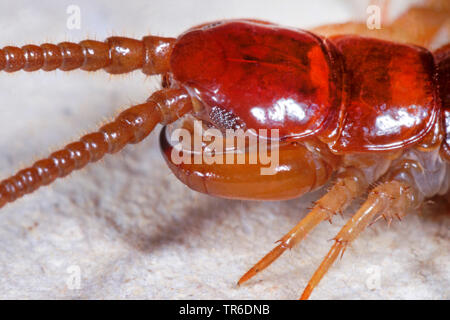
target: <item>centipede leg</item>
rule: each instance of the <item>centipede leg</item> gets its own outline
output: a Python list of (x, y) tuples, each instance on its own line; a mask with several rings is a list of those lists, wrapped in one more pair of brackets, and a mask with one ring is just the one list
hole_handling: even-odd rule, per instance
[(379, 214), (388, 217), (388, 221), (392, 217), (396, 217), (400, 218), (416, 205), (416, 198), (414, 190), (406, 183), (396, 181), (392, 181), (383, 184), (374, 189), (369, 195), (367, 200), (352, 218), (347, 222), (334, 239), (335, 242), (321, 264), (313, 275), (300, 298), (302, 300), (308, 299), (313, 290), (318, 284), (339, 255), (342, 256), (346, 248)]
[(381, 24), (380, 28), (369, 28), (366, 22), (351, 22), (339, 24), (332, 24), (320, 26), (312, 29), (312, 31), (326, 37), (345, 34), (358, 34), (358, 35), (387, 40), (414, 44), (426, 47), (433, 46), (436, 38), (443, 28), (449, 28), (450, 22), (450, 8), (447, 1), (443, 0), (427, 0), (422, 5), (412, 6), (391, 23), (388, 22), (386, 13), (389, 9), (389, 2), (385, 1), (373, 1), (373, 4), (380, 7), (381, 17)]
[(191, 110), (192, 106), (189, 96), (183, 89), (163, 89), (152, 94), (146, 103), (134, 106), (124, 111), (113, 121), (104, 125), (96, 132), (85, 135), (79, 141), (69, 144), (62, 149), (51, 154), (48, 158), (37, 161), (33, 166), (22, 170), (10, 177), (0, 182), (0, 207), (38, 189), (39, 187), (48, 185), (58, 178), (65, 177), (73, 171), (83, 168), (89, 163), (98, 161), (106, 154), (112, 154), (118, 152), (128, 144), (138, 143), (148, 136), (158, 123), (166, 124), (171, 123)]
[(286, 249), (290, 249), (301, 241), (312, 230), (321, 222), (325, 220), (331, 221), (332, 217), (337, 213), (343, 211), (353, 200), (356, 197), (366, 190), (367, 184), (365, 180), (359, 172), (355, 169), (350, 169), (344, 172), (338, 177), (337, 181), (327, 194), (317, 201), (311, 212), (301, 220), (298, 224), (279, 240), (280, 243), (257, 263), (246, 273), (242, 276), (238, 282), (239, 285), (245, 282), (266, 268), (280, 256)]

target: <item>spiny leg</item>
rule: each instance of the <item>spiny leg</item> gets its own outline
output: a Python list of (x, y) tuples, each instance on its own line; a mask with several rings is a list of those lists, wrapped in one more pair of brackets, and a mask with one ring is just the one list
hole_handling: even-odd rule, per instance
[(390, 219), (393, 217), (402, 217), (412, 208), (417, 206), (417, 197), (415, 191), (407, 183), (395, 181), (391, 181), (383, 184), (375, 188), (369, 195), (367, 200), (356, 213), (344, 226), (334, 238), (335, 242), (321, 264), (313, 275), (300, 298), (302, 300), (308, 299), (313, 290), (317, 285), (339, 255), (343, 255), (347, 245), (355, 239), (371, 222), (377, 215), (383, 215)]
[(271, 251), (266, 255), (239, 279), (238, 284), (239, 286), (266, 268), (279, 257), (284, 253), (286, 249), (290, 249), (302, 240), (313, 229), (321, 222), (325, 220), (331, 221), (333, 215), (346, 209), (353, 199), (363, 193), (367, 187), (367, 183), (361, 173), (355, 169), (349, 169), (341, 174), (340, 174), (336, 182), (327, 194), (317, 201), (311, 212), (301, 220), (298, 224), (279, 240), (280, 243)]
[(59, 177), (63, 177), (74, 171), (82, 168), (89, 163), (98, 161), (107, 153), (113, 154), (121, 150), (125, 145), (137, 143), (146, 138), (158, 123), (166, 124), (171, 123), (191, 110), (192, 106), (190, 96), (182, 89), (163, 89), (152, 94), (146, 103), (134, 106), (120, 113), (114, 121), (103, 126), (96, 132), (85, 135), (79, 141), (69, 144), (62, 149), (51, 154), (48, 158), (38, 161), (31, 167), (21, 170), (15, 175), (0, 182), (0, 208), (6, 204), (12, 202), (26, 194), (30, 193), (41, 187), (49, 184)]
[(102, 69), (111, 74), (120, 74), (130, 72), (137, 69), (142, 69), (142, 72), (148, 75), (165, 73), (169, 71), (169, 58), (175, 39), (152, 36), (147, 36), (140, 40), (122, 37), (110, 37), (103, 42), (92, 40), (84, 40), (79, 43), (65, 42), (57, 44), (46, 43), (39, 46), (35, 45), (26, 45), (21, 47), (9, 46), (0, 49), (0, 71), (13, 72), (21, 70), (29, 72), (39, 70), (50, 71), (58, 69), (68, 71), (80, 68), (86, 71), (94, 71)]

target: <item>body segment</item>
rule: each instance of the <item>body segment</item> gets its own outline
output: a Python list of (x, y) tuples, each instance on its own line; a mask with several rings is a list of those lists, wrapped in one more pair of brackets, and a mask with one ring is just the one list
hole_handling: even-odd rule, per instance
[(12, 176), (0, 182), (0, 207), (55, 180), (102, 158), (105, 154), (118, 152), (127, 144), (137, 143), (146, 137), (157, 124), (184, 124), (188, 116), (200, 120), (203, 125), (223, 131), (230, 129), (279, 129), (280, 161), (273, 175), (261, 175), (260, 164), (209, 164), (175, 163), (171, 157), (173, 147), (168, 140), (165, 126), (160, 137), (163, 154), (171, 170), (184, 183), (192, 189), (215, 196), (238, 199), (279, 200), (294, 198), (320, 187), (332, 180), (333, 184), (328, 194), (316, 202), (312, 211), (281, 239), (279, 244), (241, 278), (240, 285), (268, 266), (286, 250), (299, 242), (320, 223), (348, 207), (354, 199), (369, 191), (368, 200), (335, 238), (335, 243), (307, 287), (302, 297), (307, 298), (339, 254), (375, 219), (382, 217), (389, 221), (402, 217), (432, 196), (445, 194), (450, 188), (450, 155), (449, 50), (448, 45), (433, 53), (421, 47), (361, 37), (355, 35), (325, 38), (309, 32), (250, 20), (233, 20), (207, 24), (191, 29), (177, 38), (145, 37), (141, 40), (113, 36), (104, 42), (85, 40), (78, 44), (67, 42), (58, 44), (28, 45), (21, 48), (8, 46), (0, 50), (0, 69), (9, 72), (59, 69), (65, 71), (80, 68), (87, 71), (104, 70), (112, 75), (140, 69), (146, 74), (157, 74), (163, 77), (163, 89), (154, 93), (147, 102), (124, 111), (112, 122)]
[[(211, 121), (215, 126), (228, 128), (229, 122), (221, 123), (214, 120), (218, 109), (228, 112), (234, 117), (233, 125), (248, 128), (279, 129), (281, 140), (299, 140), (315, 136), (328, 144), (335, 153), (373, 152), (399, 149), (411, 146), (425, 137), (440, 120), (441, 105), (436, 78), (438, 72), (433, 56), (428, 50), (414, 46), (355, 36), (343, 36), (325, 40), (306, 32), (246, 21), (232, 21), (212, 24), (188, 32), (180, 37), (175, 44), (171, 60), (171, 68), (174, 72), (174, 79), (187, 88), (203, 105)], [(193, 67), (203, 63), (203, 68)]]

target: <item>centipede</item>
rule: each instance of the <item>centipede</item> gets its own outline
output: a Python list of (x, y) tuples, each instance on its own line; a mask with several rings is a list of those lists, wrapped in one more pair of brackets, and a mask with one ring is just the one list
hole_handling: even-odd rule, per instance
[[(149, 76), (161, 76), (161, 88), (151, 94), (147, 100), (127, 108), (110, 122), (0, 181), (0, 208), (111, 154), (116, 154), (128, 145), (142, 142), (159, 125), (163, 126), (158, 139), (162, 155), (170, 170), (184, 185), (198, 192), (226, 199), (277, 201), (293, 199), (330, 185), (328, 191), (315, 202), (309, 213), (281, 238), (273, 248), (237, 280), (238, 286), (251, 285), (246, 282), (259, 274), (290, 249), (302, 242), (320, 223), (333, 220), (335, 216), (351, 207), (355, 200), (364, 197), (363, 203), (333, 238), (330, 248), (300, 296), (301, 300), (308, 299), (335, 262), (365, 229), (381, 218), (390, 223), (420, 209), (428, 199), (438, 196), (448, 199), (450, 188), (450, 44), (447, 39), (442, 40), (442, 30), (449, 27), (450, 6), (438, 1), (429, 1), (427, 7), (413, 7), (382, 30), (372, 31), (360, 22), (322, 26), (309, 31), (254, 19), (234, 19), (209, 22), (193, 27), (176, 37), (149, 35), (139, 39), (115, 36), (102, 41), (88, 39), (84, 41), (4, 46), (0, 50), (0, 73), (68, 71), (79, 69), (88, 72), (105, 72), (112, 75), (125, 74), (138, 70)], [(278, 160), (271, 174), (261, 174), (264, 163), (198, 163), (192, 150), (187, 147), (181, 151), (190, 161), (176, 162), (173, 157), (176, 147), (169, 135), (181, 127), (194, 135), (194, 122), (219, 132), (252, 129), (256, 136), (278, 146)], [(412, 19), (422, 22), (420, 32), (403, 27)], [(258, 132), (276, 130), (277, 138), (260, 136)], [(252, 151), (245, 146), (243, 153), (249, 158)], [(441, 43), (435, 45), (439, 34)]]

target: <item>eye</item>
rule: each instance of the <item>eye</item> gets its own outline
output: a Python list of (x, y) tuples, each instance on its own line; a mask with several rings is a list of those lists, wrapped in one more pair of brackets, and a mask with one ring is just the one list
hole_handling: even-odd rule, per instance
[(217, 127), (221, 129), (233, 129), (235, 130), (246, 127), (245, 126), (241, 119), (232, 112), (228, 111), (214, 105), (211, 109), (209, 116), (212, 123)]

